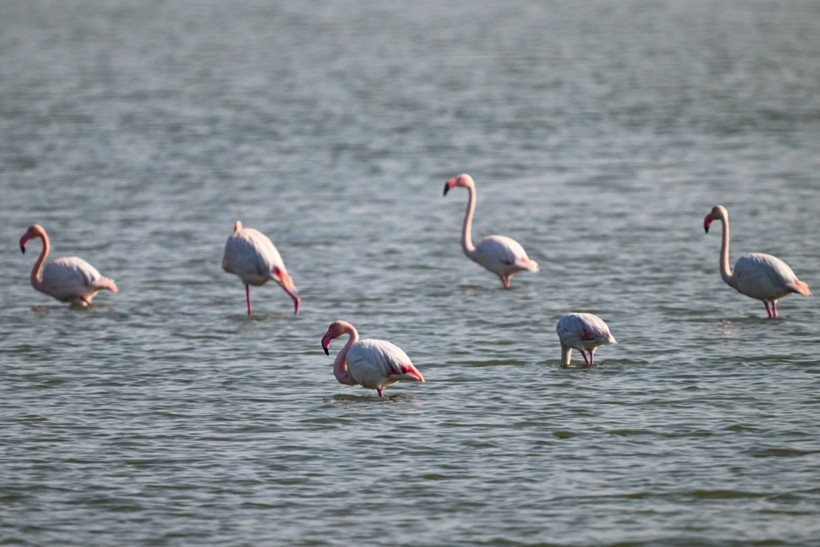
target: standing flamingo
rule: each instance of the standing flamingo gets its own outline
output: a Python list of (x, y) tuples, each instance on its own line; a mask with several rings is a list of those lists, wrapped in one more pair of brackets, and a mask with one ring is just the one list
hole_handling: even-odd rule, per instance
[(769, 318), (776, 318), (778, 315), (776, 306), (777, 300), (791, 293), (796, 293), (806, 296), (812, 296), (807, 284), (799, 280), (790, 267), (780, 259), (771, 255), (760, 253), (745, 254), (736, 261), (733, 272), (729, 266), (729, 249), (730, 239), (728, 211), (723, 205), (716, 205), (704, 219), (704, 228), (707, 233), (713, 220), (721, 220), (723, 227), (722, 241), (720, 255), (720, 271), (723, 280), (737, 291), (750, 297), (763, 301)]
[(322, 338), (321, 345), (328, 356), (330, 341), (346, 333), (350, 335), (347, 342), (337, 355), (334, 364), (334, 374), (339, 383), (350, 385), (360, 385), (366, 388), (376, 390), (379, 397), (383, 397), (383, 389), (402, 380), (425, 382), (424, 378), (412, 363), (404, 351), (388, 341), (368, 339), (360, 341), (358, 333), (354, 326), (344, 321), (333, 321)]
[(618, 344), (610, 332), (609, 328), (602, 319), (592, 313), (570, 313), (563, 316), (557, 324), (556, 329), (561, 343), (562, 355), (562, 366), (570, 366), (572, 348), (580, 351), (587, 365), (594, 366), (594, 353), (599, 346), (603, 345)]
[(474, 245), (472, 241), (471, 230), (476, 201), (476, 190), (474, 181), (470, 175), (462, 174), (457, 177), (449, 179), (444, 186), (444, 196), (453, 187), (465, 187), (470, 194), (462, 231), (462, 247), (465, 254), (471, 259), (493, 273), (497, 274), (503, 283), (504, 288), (509, 288), (512, 275), (525, 270), (538, 272), (538, 264), (529, 258), (521, 245), (510, 237), (495, 235), (487, 236)]
[(25, 253), (28, 242), (33, 239), (41, 238), (43, 244), (41, 252), (31, 272), (30, 278), (32, 286), (37, 290), (61, 301), (75, 303), (87, 308), (91, 304), (92, 300), (99, 291), (104, 289), (117, 293), (118, 289), (114, 281), (101, 275), (98, 270), (81, 258), (73, 257), (61, 257), (45, 263), (46, 258), (50, 251), (50, 240), (45, 230), (42, 226), (35, 224), (30, 226), (21, 238), (19, 243), (21, 252)]
[(259, 286), (263, 285), (270, 280), (275, 280), (294, 301), (295, 314), (299, 314), (300, 304), (300, 299), (296, 292), (296, 288), (286, 269), (282, 259), (276, 248), (267, 236), (253, 228), (243, 228), (241, 221), (236, 220), (233, 232), (226, 241), (222, 265), (224, 271), (237, 275), (245, 285), (248, 316), (252, 314), (252, 309), (250, 293), (250, 285)]

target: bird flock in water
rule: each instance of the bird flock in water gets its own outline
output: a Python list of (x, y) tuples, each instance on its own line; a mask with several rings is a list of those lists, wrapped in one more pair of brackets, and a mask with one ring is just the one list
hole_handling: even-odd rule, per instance
[[(387, 386), (403, 380), (425, 382), (424, 378), (402, 349), (388, 341), (371, 339), (360, 339), (356, 328), (349, 322), (338, 320), (331, 323), (320, 342), (327, 356), (331, 341), (346, 334), (349, 338), (335, 358), (333, 372), (339, 383), (376, 390), (380, 398)], [(739, 292), (764, 303), (769, 318), (777, 318), (777, 300), (791, 293), (812, 296), (808, 285), (800, 280), (784, 261), (771, 255), (759, 253), (746, 254), (737, 260), (732, 271), (729, 260), (729, 221), (727, 208), (716, 204), (703, 221), (706, 233), (714, 221), (720, 221), (723, 229), (720, 256), (720, 272), (724, 281)], [(28, 228), (20, 240), (20, 249), (24, 254), (29, 241), (38, 238), (42, 240), (42, 250), (31, 271), (30, 280), (35, 289), (59, 300), (87, 308), (100, 290), (119, 292), (116, 284), (83, 259), (75, 257), (64, 257), (45, 262), (51, 248), (48, 236), (43, 226), (35, 224)], [(237, 220), (232, 233), (226, 241), (222, 263), (223, 270), (238, 276), (245, 286), (247, 313), (252, 314), (250, 287), (263, 285), (271, 280), (277, 283), (294, 302), (294, 313), (299, 314), (301, 299), (277, 249), (267, 236), (255, 229), (245, 227)], [(474, 180), (469, 174), (462, 174), (445, 182), (444, 195), (454, 188), (461, 187), (468, 191), (468, 203), (462, 229), (461, 245), (466, 256), (499, 277), (505, 289), (509, 289), (512, 276), (523, 271), (538, 272), (538, 265), (517, 241), (505, 236), (490, 235), (473, 244), (471, 232), (477, 194)], [(594, 354), (598, 347), (617, 343), (605, 321), (592, 313), (568, 313), (558, 320), (556, 330), (560, 341), (562, 366), (570, 366), (572, 349), (578, 349), (588, 367), (594, 365)]]

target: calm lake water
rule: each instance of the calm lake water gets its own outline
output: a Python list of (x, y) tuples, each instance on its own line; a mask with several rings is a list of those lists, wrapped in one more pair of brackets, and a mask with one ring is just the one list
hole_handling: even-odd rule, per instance
[[(775, 253), (820, 293), (820, 153), (820, 2), (690, 1), (220, 2), (216, 1), (0, 1), (0, 280), (0, 543), (31, 545), (452, 545), (511, 544), (805, 545), (820, 542), (820, 339), (818, 299), (792, 296), (780, 301), (780, 319), (767, 320), (763, 305), (724, 285), (718, 271), (720, 229), (704, 236), (702, 219), (717, 202), (728, 206), (732, 221), (732, 261), (747, 251)], [(372, 391), (337, 384), (319, 338), (336, 318), (351, 321), (364, 337), (388, 339), (405, 349), (428, 382), (391, 386), (380, 401)], [(21, 255), (17, 242), (35, 221), (50, 231), (53, 256), (82, 256), (119, 284), (119, 294), (101, 293), (90, 310), (72, 309), (32, 290), (28, 278), (40, 244)], [(219, 267), (224, 243), (237, 219), (270, 235), (304, 298), (300, 316), (278, 286), (254, 288), (254, 316), (246, 317), (242, 283)], [(474, 237), (500, 232), (519, 240), (542, 270), (514, 277), (512, 290), (462, 255), (458, 240), (468, 194), (459, 188), (442, 198), (444, 181), (464, 171), (472, 174), (479, 188)], [(555, 324), (568, 311), (594, 312), (606, 320), (620, 344), (600, 349), (593, 369), (561, 368)]]

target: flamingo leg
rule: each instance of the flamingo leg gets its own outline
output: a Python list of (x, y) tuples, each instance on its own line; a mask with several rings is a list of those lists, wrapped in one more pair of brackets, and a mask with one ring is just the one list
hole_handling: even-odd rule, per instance
[(250, 293), (250, 289), (249, 285), (245, 285), (246, 292), (247, 312), (249, 316), (252, 314), (252, 309)]
[(499, 276), (505, 289), (509, 289), (510, 287), (510, 279), (508, 276), (500, 275)]
[(774, 300), (771, 302), (772, 306), (772, 318), (777, 318), (778, 316), (778, 314), (776, 306), (776, 300)]
[(377, 388), (377, 393), (379, 398), (383, 397), (383, 389), (381, 388)]
[(764, 301), (764, 304), (767, 312), (767, 316), (770, 318), (774, 317), (773, 316), (773, 314), (770, 308), (769, 303), (768, 301)]
[(587, 357), (587, 356), (586, 352), (582, 349), (580, 350), (579, 350), (584, 360), (587, 365), (591, 365), (592, 364), (590, 359), (592, 354), (590, 352), (590, 357)]

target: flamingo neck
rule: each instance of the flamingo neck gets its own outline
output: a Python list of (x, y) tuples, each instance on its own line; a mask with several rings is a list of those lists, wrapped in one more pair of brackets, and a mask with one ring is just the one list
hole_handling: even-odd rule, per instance
[(42, 233), (38, 235), (42, 240), (42, 249), (40, 254), (32, 269), (30, 276), (32, 286), (37, 290), (41, 290), (42, 283), (41, 282), (41, 274), (46, 258), (50, 251), (50, 242), (46, 233)]
[(339, 383), (350, 385), (356, 385), (356, 381), (350, 376), (346, 358), (349, 350), (352, 345), (359, 341), (359, 336), (357, 331), (352, 325), (348, 325), (345, 330), (349, 335), (348, 341), (345, 345), (338, 353), (334, 363), (334, 375)]
[(730, 267), (729, 256), (730, 232), (728, 213), (721, 218), (722, 224), (722, 239), (720, 255), (720, 271), (722, 279), (729, 285), (734, 287), (734, 282), (733, 273)]
[(572, 348), (569, 346), (562, 344), (561, 347), (561, 357), (563, 366), (570, 366), (571, 362), (571, 358)]
[(464, 253), (468, 256), (472, 255), (475, 251), (475, 247), (472, 241), (471, 231), (472, 223), (476, 202), (476, 191), (473, 185), (466, 186), (469, 193), (468, 202), (462, 230), (462, 242), (461, 242)]

